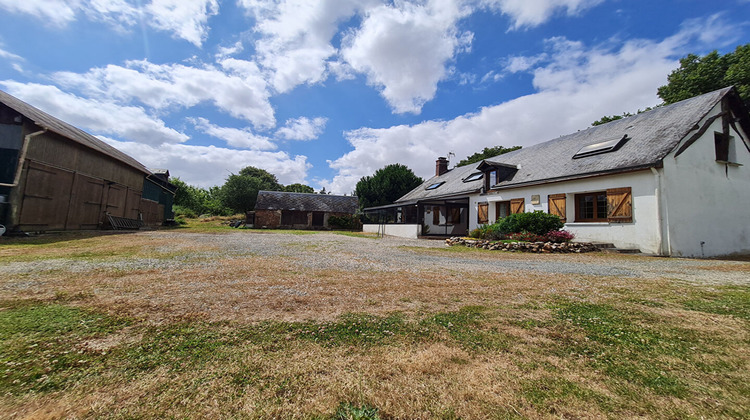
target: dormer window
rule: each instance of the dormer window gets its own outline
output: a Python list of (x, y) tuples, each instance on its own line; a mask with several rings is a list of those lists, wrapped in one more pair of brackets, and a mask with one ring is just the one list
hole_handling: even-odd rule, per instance
[(433, 190), (438, 188), (445, 183), (445, 181), (441, 181), (443, 182), (434, 183), (425, 188), (425, 190)]
[(575, 159), (612, 152), (618, 150), (630, 138), (626, 135), (607, 138), (599, 142), (582, 147), (572, 158)]

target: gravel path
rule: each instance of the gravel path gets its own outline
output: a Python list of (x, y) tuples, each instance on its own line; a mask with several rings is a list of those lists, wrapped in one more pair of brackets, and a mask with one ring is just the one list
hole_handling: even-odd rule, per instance
[(750, 276), (745, 268), (749, 265), (742, 262), (591, 254), (543, 255), (493, 252), (469, 253), (439, 252), (446, 247), (443, 241), (402, 239), (390, 237), (379, 239), (361, 238), (329, 233), (299, 235), (272, 233), (255, 233), (244, 231), (226, 234), (211, 234), (156, 231), (136, 233), (176, 245), (165, 245), (155, 249), (160, 252), (179, 252), (188, 246), (192, 252), (168, 258), (139, 258), (98, 260), (94, 259), (52, 259), (37, 261), (12, 263), (0, 266), (0, 275), (26, 274), (33, 277), (34, 273), (58, 270), (73, 272), (83, 272), (91, 270), (126, 270), (145, 269), (168, 270), (194, 266), (209, 268), (216, 265), (220, 259), (250, 255), (285, 258), (305, 267), (315, 269), (335, 269), (349, 271), (402, 271), (449, 270), (468, 273), (497, 272), (519, 272), (526, 271), (569, 274), (585, 276), (615, 276), (625, 278), (662, 278), (700, 284), (723, 284), (750, 285)]

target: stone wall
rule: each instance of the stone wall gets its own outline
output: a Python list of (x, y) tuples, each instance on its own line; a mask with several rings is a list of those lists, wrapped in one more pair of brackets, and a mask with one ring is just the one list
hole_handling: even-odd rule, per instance
[(514, 242), (508, 243), (487, 241), (487, 240), (470, 239), (459, 237), (452, 237), (446, 240), (446, 244), (450, 246), (458, 245), (473, 248), (477, 248), (510, 252), (556, 253), (575, 253), (594, 252), (600, 250), (596, 246), (590, 243), (567, 242), (565, 243), (539, 242)]
[(281, 221), (281, 210), (255, 210), (255, 221), (254, 226), (257, 228), (279, 228)]

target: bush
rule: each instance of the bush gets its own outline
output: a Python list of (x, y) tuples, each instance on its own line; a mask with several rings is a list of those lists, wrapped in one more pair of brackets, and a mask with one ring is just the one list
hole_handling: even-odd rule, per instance
[(545, 235), (548, 242), (559, 243), (568, 242), (575, 238), (575, 236), (573, 233), (563, 230), (555, 230), (549, 232)]
[(179, 218), (195, 218), (198, 216), (193, 209), (178, 205), (174, 205), (173, 207), (173, 211), (176, 219)]
[(538, 235), (533, 233), (527, 232), (520, 232), (516, 233), (512, 233), (507, 235), (507, 239), (522, 242), (547, 242), (546, 236), (542, 235)]
[(354, 215), (344, 215), (340, 216), (330, 215), (328, 221), (329, 227), (336, 229), (357, 230), (361, 229), (361, 223), (358, 217)]
[(561, 229), (564, 225), (558, 216), (545, 213), (541, 211), (537, 211), (529, 213), (520, 213), (512, 214), (502, 219), (495, 223), (497, 232), (504, 234), (527, 232), (542, 236), (551, 231), (556, 231)]

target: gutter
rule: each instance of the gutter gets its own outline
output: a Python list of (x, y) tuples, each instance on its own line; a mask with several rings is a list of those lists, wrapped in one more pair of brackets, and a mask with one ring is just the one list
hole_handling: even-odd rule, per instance
[(0, 186), (5, 187), (15, 187), (19, 184), (22, 171), (23, 167), (23, 163), (26, 157), (28, 146), (30, 142), (31, 138), (38, 136), (47, 132), (46, 128), (39, 131), (31, 133), (25, 136), (20, 155), (19, 155), (16, 173), (14, 178), (14, 182), (10, 184), (6, 183), (0, 183)]

